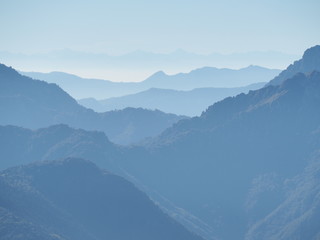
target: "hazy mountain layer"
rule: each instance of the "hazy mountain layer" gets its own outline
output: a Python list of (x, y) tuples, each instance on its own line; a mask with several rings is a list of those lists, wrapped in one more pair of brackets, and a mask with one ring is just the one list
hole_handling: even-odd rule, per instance
[(0, 156), (1, 160), (0, 169), (4, 169), (10, 167), (22, 164), (26, 164), (36, 160), (53, 160), (68, 157), (79, 157), (89, 159), (93, 159), (96, 164), (100, 164), (109, 169), (113, 166), (107, 163), (112, 162), (120, 156), (121, 151), (120, 147), (110, 142), (103, 132), (91, 131), (87, 131), (80, 129), (73, 129), (65, 125), (56, 125), (52, 127), (35, 130), (31, 130), (13, 126), (0, 126)]
[(155, 136), (174, 123), (183, 118), (172, 114), (166, 114), (159, 111), (152, 111), (141, 109), (134, 109), (130, 108), (119, 111), (115, 111), (102, 113), (97, 113), (80, 105), (70, 96), (55, 84), (49, 84), (43, 81), (34, 80), (19, 74), (13, 69), (9, 68), (4, 65), (0, 65), (0, 124), (4, 125), (8, 124), (32, 128), (46, 127), (55, 124), (65, 123), (73, 127), (91, 130), (97, 130), (104, 131), (111, 140), (120, 144), (128, 144), (142, 140), (146, 137)]
[(280, 70), (274, 69), (269, 69), (257, 66), (249, 66), (249, 67), (236, 70), (224, 68), (205, 67), (194, 70), (188, 73), (181, 73), (173, 75), (169, 75), (161, 71), (157, 72), (142, 82), (115, 82), (92, 79), (81, 78), (77, 76), (60, 72), (45, 73), (29, 72), (22, 72), (22, 74), (36, 79), (40, 79), (52, 83), (56, 83), (76, 99), (87, 98), (95, 98), (99, 100), (108, 98), (121, 96), (136, 93), (147, 90), (151, 88), (156, 88), (180, 90), (191, 90), (195, 88), (204, 88), (208, 87), (221, 88), (225, 88), (242, 87), (250, 84), (268, 81), (281, 72)]
[(243, 92), (245, 93), (250, 90), (254, 90), (262, 87), (265, 83), (256, 83), (258, 84), (253, 84), (246, 87), (232, 88), (201, 88), (188, 91), (181, 91), (165, 89), (160, 89), (154, 88), (138, 93), (121, 97), (111, 98), (99, 101), (92, 98), (78, 100), (78, 103), (88, 108), (90, 108), (98, 112), (108, 111), (118, 109), (123, 109), (129, 107), (140, 107), (153, 110), (157, 109), (169, 113), (173, 113), (179, 115), (193, 116), (200, 115), (206, 108), (214, 103), (227, 97), (236, 95)]
[(96, 78), (110, 79), (114, 81), (141, 81), (160, 69), (166, 72), (174, 73), (183, 72), (188, 72), (193, 69), (200, 68), (204, 66), (214, 66), (220, 68), (224, 67), (237, 69), (254, 64), (261, 66), (267, 66), (271, 68), (283, 68), (300, 56), (278, 52), (268, 51), (226, 54), (221, 54), (217, 53), (206, 55), (196, 54), (179, 50), (167, 54), (163, 54), (141, 51), (136, 51), (120, 56), (112, 56), (102, 53), (90, 53), (68, 50), (58, 50), (56, 51), (39, 54), (23, 54), (0, 51), (1, 60), (18, 69), (22, 69), (32, 71), (49, 72), (55, 70), (72, 73), (81, 76), (92, 76)]

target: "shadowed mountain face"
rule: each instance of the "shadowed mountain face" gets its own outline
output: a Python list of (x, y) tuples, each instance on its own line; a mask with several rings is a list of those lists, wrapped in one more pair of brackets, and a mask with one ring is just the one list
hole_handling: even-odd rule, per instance
[(140, 107), (148, 109), (157, 109), (168, 113), (172, 113), (180, 115), (194, 116), (199, 115), (209, 106), (218, 101), (230, 96), (234, 96), (241, 93), (246, 93), (250, 90), (255, 90), (262, 87), (265, 83), (257, 83), (245, 87), (233, 88), (200, 88), (189, 91), (181, 91), (166, 89), (160, 89), (154, 88), (138, 93), (121, 97), (112, 98), (98, 101), (92, 98), (78, 100), (79, 103), (84, 106), (92, 109), (98, 112), (108, 111), (118, 109), (123, 109), (127, 107)]
[(119, 111), (108, 112), (100, 114), (81, 106), (65, 92), (55, 84), (49, 84), (45, 82), (31, 79), (18, 74), (15, 70), (4, 65), (0, 65), (0, 114), (1, 112), (0, 124), (4, 125), (8, 124), (32, 128), (46, 127), (55, 124), (65, 123), (73, 127), (91, 130), (99, 130), (105, 132), (110, 139), (115, 142), (121, 144), (128, 144), (142, 140), (146, 137), (155, 136), (174, 123), (183, 118), (172, 114), (166, 114), (159, 111), (150, 111), (142, 109), (134, 109), (130, 108)]
[(309, 74), (313, 71), (320, 71), (320, 46), (316, 44), (316, 46), (310, 48), (305, 51), (303, 56), (301, 60), (296, 61), (292, 64), (285, 70), (283, 71), (277, 76), (272, 80), (271, 80), (269, 84), (274, 85), (278, 85), (280, 84), (287, 79), (292, 77), (296, 74), (300, 72), (301, 73)]
[(56, 83), (76, 99), (86, 98), (107, 99), (105, 98), (117, 97), (136, 93), (147, 90), (151, 88), (156, 88), (180, 90), (191, 90), (195, 88), (204, 88), (208, 87), (219, 88), (226, 88), (241, 87), (255, 83), (268, 81), (281, 72), (277, 69), (269, 69), (257, 66), (249, 66), (249, 67), (236, 70), (224, 68), (222, 69), (211, 67), (207, 67), (196, 69), (188, 73), (181, 73), (173, 75), (169, 75), (161, 71), (157, 72), (142, 82), (114, 82), (103, 80), (82, 78), (77, 76), (61, 72), (44, 73), (30, 72), (22, 72), (22, 74), (36, 79), (44, 80), (50, 83)]
[(0, 233), (1, 239), (6, 240), (24, 239), (29, 240), (55, 239), (76, 240), (98, 240), (102, 239), (129, 240), (169, 239), (176, 240), (201, 240), (198, 236), (193, 235), (160, 211), (147, 196), (138, 190), (130, 183), (122, 178), (101, 170), (91, 163), (80, 159), (70, 158), (62, 161), (45, 162), (12, 168), (0, 172)]

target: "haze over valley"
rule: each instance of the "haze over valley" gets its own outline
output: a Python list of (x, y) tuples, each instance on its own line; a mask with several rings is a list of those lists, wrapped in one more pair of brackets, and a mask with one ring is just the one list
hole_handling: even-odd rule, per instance
[(56, 1), (52, 2), (12, 0), (2, 3), (0, 18), (2, 33), (0, 41), (0, 240), (7, 240), (293, 240), (320, 240), (320, 82), (319, 3), (313, 0), (299, 1), (206, 1), (192, 2), (175, 0), (158, 2), (143, 1)]

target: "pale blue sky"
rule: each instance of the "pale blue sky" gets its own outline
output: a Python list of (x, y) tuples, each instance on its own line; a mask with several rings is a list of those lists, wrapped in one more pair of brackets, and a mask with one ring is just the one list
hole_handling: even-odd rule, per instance
[(181, 49), (197, 53), (208, 53), (217, 52), (224, 53), (273, 50), (293, 54), (300, 54), (307, 48), (320, 43), (320, 0), (299, 0), (238, 1), (226, 0), (222, 1), (206, 0), (164, 0), (158, 1), (134, 0), (118, 0), (114, 1), (92, 0), (88, 1), (44, 0), (0, 0), (0, 27), (1, 31), (0, 44), (0, 51), (31, 53), (46, 52), (59, 49), (70, 49), (91, 52), (101, 52), (113, 54), (121, 54), (136, 50), (142, 50), (163, 53)]

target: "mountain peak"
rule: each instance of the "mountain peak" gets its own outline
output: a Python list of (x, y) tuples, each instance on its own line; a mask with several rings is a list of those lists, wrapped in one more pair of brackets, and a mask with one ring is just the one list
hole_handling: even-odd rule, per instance
[(320, 56), (320, 45), (316, 45), (306, 50), (303, 55), (303, 59), (309, 59), (315, 56)]
[(310, 48), (305, 51), (302, 58), (300, 60), (296, 61), (292, 64), (285, 70), (280, 73), (277, 77), (270, 81), (268, 85), (279, 85), (287, 79), (291, 78), (292, 77), (296, 74), (300, 72), (302, 73), (309, 74), (313, 72), (314, 71), (320, 71), (320, 45), (316, 45), (316, 46)]
[(155, 76), (159, 77), (160, 76), (166, 76), (167, 75), (164, 71), (160, 70), (161, 71), (158, 71), (152, 75), (152, 76), (156, 77)]
[(142, 82), (154, 81), (160, 79), (158, 78), (162, 78), (168, 76), (165, 72), (161, 70), (162, 71), (158, 71), (153, 74), (145, 80)]
[(0, 73), (1, 79), (2, 79), (6, 80), (8, 77), (15, 77), (20, 74), (14, 69), (13, 68), (0, 63)]

